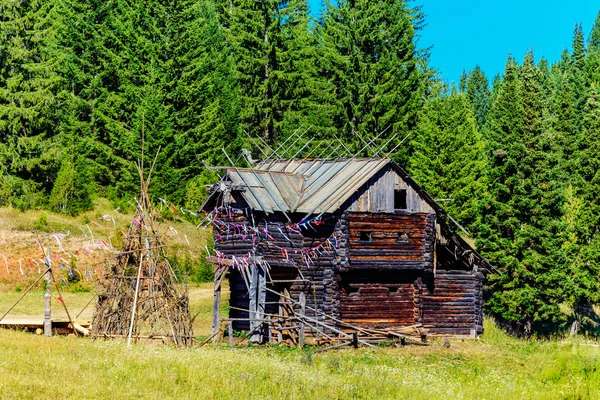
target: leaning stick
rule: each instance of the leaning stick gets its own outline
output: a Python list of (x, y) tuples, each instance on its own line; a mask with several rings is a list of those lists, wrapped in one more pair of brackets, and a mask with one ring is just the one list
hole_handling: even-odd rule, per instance
[(32, 284), (21, 296), (5, 313), (1, 318), (0, 316), (0, 321), (2, 321), (19, 302), (24, 298), (26, 294), (30, 292), (33, 287), (42, 279), (47, 272), (51, 270), (51, 268), (47, 268)]

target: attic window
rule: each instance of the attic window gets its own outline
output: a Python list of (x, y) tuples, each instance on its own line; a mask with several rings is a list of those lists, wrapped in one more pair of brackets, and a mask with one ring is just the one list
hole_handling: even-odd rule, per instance
[(398, 237), (397, 242), (400, 244), (409, 244), (410, 242), (410, 240), (408, 234), (404, 232), (400, 231), (399, 233), (398, 231)]
[(394, 191), (394, 209), (399, 209), (403, 210), (407, 209), (407, 190), (405, 189), (398, 189)]
[(368, 242), (372, 241), (372, 232), (362, 231), (360, 233), (360, 241), (368, 241)]

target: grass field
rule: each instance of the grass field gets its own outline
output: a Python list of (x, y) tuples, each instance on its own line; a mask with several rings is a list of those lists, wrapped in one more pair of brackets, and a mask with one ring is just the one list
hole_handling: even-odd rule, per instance
[(582, 341), (560, 342), (523, 342), (508, 338), (488, 324), (488, 337), (478, 341), (452, 341), (452, 348), (445, 348), (438, 341), (429, 347), (342, 350), (316, 354), (311, 351), (275, 347), (253, 348), (206, 347), (188, 350), (137, 345), (129, 348), (122, 342), (91, 341), (87, 339), (68, 337), (49, 338), (11, 331), (0, 331), (0, 396), (4, 399), (40, 398), (115, 399), (143, 398), (214, 399), (228, 398), (323, 399), (377, 398), (446, 399), (600, 399), (600, 352), (598, 348)]
[[(189, 287), (190, 309), (191, 316), (195, 317), (193, 327), (195, 335), (202, 336), (210, 336), (213, 300), (213, 283), (192, 285)], [(77, 321), (91, 321), (95, 301), (93, 292), (71, 293), (65, 291), (61, 293), (64, 302), (73, 318), (81, 313)], [(26, 295), (16, 306), (6, 318), (8, 319), (35, 318), (43, 319), (44, 305), (44, 295), (40, 289), (36, 289)], [(13, 291), (0, 292), (0, 316), (20, 298), (23, 293)], [(53, 296), (52, 303), (52, 318), (62, 320), (67, 320), (66, 312)], [(222, 315), (226, 315), (228, 311), (228, 297), (229, 293), (228, 282), (224, 281), (222, 291)], [(56, 292), (52, 295), (57, 296)], [(90, 305), (86, 307), (91, 300)]]
[[(0, 399), (129, 399), (133, 398), (172, 399), (461, 399), (600, 399), (600, 348), (598, 343), (578, 338), (559, 341), (524, 341), (507, 336), (488, 319), (485, 323), (485, 334), (481, 340), (451, 340), (451, 348), (444, 347), (442, 341), (433, 341), (430, 347), (419, 347), (337, 350), (321, 353), (310, 347), (301, 350), (277, 346), (229, 348), (225, 345), (188, 349), (143, 345), (128, 347), (121, 341), (97, 341), (76, 337), (45, 337), (23, 332), (0, 329)], [(0, 316), (19, 298), (35, 271), (27, 275), (17, 274), (20, 259), (25, 260), (38, 250), (32, 240), (32, 232), (27, 233), (40, 217), (41, 211), (19, 214), (14, 210), (0, 209), (0, 250), (6, 257), (11, 273), (0, 277)], [(196, 336), (205, 337), (210, 333), (212, 303), (212, 284), (190, 285), (190, 307)], [(91, 245), (80, 229), (82, 221), (49, 214), (47, 232), (72, 232), (62, 243), (74, 249)], [(39, 287), (26, 296), (7, 318), (43, 317), (43, 294)], [(191, 240), (190, 251), (198, 254), (206, 238), (190, 224), (167, 222), (161, 229), (172, 227)], [(63, 298), (73, 316), (77, 315), (93, 296), (92, 292), (70, 293), (65, 288)], [(94, 225), (94, 235), (108, 237), (115, 228), (107, 221)], [(67, 317), (59, 304), (53, 299), (53, 314), (56, 319)], [(226, 315), (228, 289), (223, 288), (222, 311)], [(132, 216), (118, 215), (117, 226), (124, 226)], [(93, 310), (88, 308), (78, 319), (90, 320)], [(104, 214), (97, 210), (86, 217), (90, 220)], [(51, 246), (53, 239), (49, 235), (41, 240)], [(181, 238), (171, 238), (176, 245), (182, 246)], [(99, 208), (108, 210), (108, 204), (99, 204)]]
[[(417, 347), (345, 350), (316, 353), (315, 349), (300, 350), (274, 346), (233, 348), (208, 345), (202, 348), (186, 349), (140, 345), (129, 347), (118, 341), (93, 341), (84, 338), (66, 337), (45, 337), (16, 331), (0, 330), (0, 399), (42, 398), (113, 399), (145, 398), (168, 399), (298, 399), (349, 399), (353, 398), (378, 399), (600, 399), (600, 349), (597, 344), (580, 338), (566, 341), (522, 341), (507, 336), (488, 320), (485, 325), (486, 333), (481, 340), (452, 340), (450, 349), (435, 340), (430, 347)], [(209, 334), (212, 297), (210, 284), (190, 287), (192, 314), (198, 313), (194, 328), (197, 335)], [(39, 292), (25, 297), (20, 314), (37, 315), (42, 298)], [(91, 298), (89, 293), (65, 294), (65, 301), (73, 310), (83, 306)], [(7, 309), (19, 293), (0, 293), (0, 310)]]

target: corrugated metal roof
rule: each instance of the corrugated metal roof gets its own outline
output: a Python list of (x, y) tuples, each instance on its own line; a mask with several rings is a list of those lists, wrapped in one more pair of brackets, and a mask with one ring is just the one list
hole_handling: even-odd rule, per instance
[(319, 213), (334, 212), (357, 190), (370, 179), (373, 175), (390, 162), (390, 159), (328, 159), (306, 160), (291, 159), (293, 160), (266, 160), (257, 165), (255, 169), (241, 169), (229, 168), (227, 172), (234, 185), (246, 188), (242, 194), (252, 208), (270, 213), (276, 211), (286, 212)]
[(271, 213), (275, 211), (290, 211), (294, 201), (299, 197), (303, 179), (302, 175), (287, 174), (279, 172), (274, 172), (266, 170), (236, 169), (228, 169), (227, 172), (232, 181), (233, 185), (244, 187), (245, 191), (242, 194), (251, 208)]

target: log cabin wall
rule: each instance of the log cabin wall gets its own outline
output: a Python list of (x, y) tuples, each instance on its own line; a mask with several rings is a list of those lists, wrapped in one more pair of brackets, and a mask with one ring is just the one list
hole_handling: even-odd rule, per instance
[[(227, 257), (243, 257), (254, 250), (257, 257), (261, 257), (270, 267), (267, 287), (280, 293), (287, 289), (293, 299), (298, 301), (300, 293), (305, 293), (307, 309), (306, 315), (323, 320), (323, 316), (313, 311), (312, 308), (330, 314), (337, 314), (336, 294), (337, 288), (335, 280), (334, 267), (337, 263), (337, 251), (334, 243), (306, 254), (301, 251), (312, 249), (326, 242), (332, 235), (338, 224), (337, 217), (330, 217), (320, 225), (300, 232), (288, 228), (281, 215), (267, 215), (255, 212), (252, 219), (261, 233), (255, 237), (250, 234), (243, 234), (233, 231), (225, 233), (215, 229), (215, 250), (222, 252)], [(230, 283), (230, 318), (248, 318), (248, 312), (237, 309), (249, 310), (249, 296), (245, 280), (237, 269), (231, 267), (228, 276)], [(281, 300), (271, 292), (267, 291), (265, 313), (275, 314), (279, 312), (277, 302)], [(232, 217), (222, 216), (223, 221), (249, 225), (251, 218), (239, 212)], [(235, 330), (248, 330), (250, 324), (246, 321), (234, 321), (233, 326)]]
[(432, 268), (433, 264), (434, 222), (435, 218), (434, 214), (421, 213), (400, 215), (392, 214), (375, 214), (350, 212), (348, 217), (349, 231), (349, 253), (351, 269), (390, 270), (406, 269), (421, 270)]
[(432, 336), (472, 336), (483, 333), (482, 287), (483, 274), (474, 271), (456, 270), (437, 270), (435, 276), (425, 281), (422, 287), (422, 323)]
[[(308, 316), (324, 319), (323, 315), (313, 312), (312, 308), (359, 326), (382, 327), (410, 325), (421, 322), (432, 335), (470, 335), (483, 332), (482, 291), (483, 276), (466, 256), (441, 233), (436, 232), (436, 213), (392, 168), (385, 168), (377, 173), (342, 206), (336, 214), (324, 214), (325, 223), (315, 229), (290, 230), (282, 213), (268, 214), (248, 211), (222, 217), (232, 222), (257, 226), (269, 234), (243, 235), (238, 232), (220, 233), (215, 230), (215, 249), (228, 256), (242, 257), (252, 251), (268, 263), (271, 283), (267, 287), (279, 292), (287, 290), (296, 301), (301, 293), (305, 294)], [(233, 308), (249, 309), (249, 298), (245, 281), (236, 269), (232, 268), (229, 273), (231, 296), (231, 318), (248, 318), (248, 313)], [(301, 250), (311, 249), (325, 241), (335, 233), (336, 245), (310, 254), (309, 266)], [(267, 292), (266, 313), (278, 314), (276, 295)], [(403, 206), (398, 208), (397, 191), (406, 190)], [(248, 329), (248, 322), (234, 322), (234, 329)], [(298, 221), (303, 215), (293, 215), (291, 219)], [(437, 253), (437, 268), (434, 267), (434, 253)], [(243, 200), (235, 204), (244, 208)], [(282, 253), (282, 248), (290, 250)]]
[[(424, 270), (432, 268), (433, 261), (434, 225), (435, 215), (427, 213), (404, 214), (379, 214), (348, 212), (340, 221), (340, 226), (345, 228), (342, 233), (348, 238), (344, 248), (346, 256), (345, 262), (336, 269), (338, 273), (338, 303), (339, 316), (343, 321), (367, 327), (380, 328), (394, 326), (405, 326), (420, 322), (422, 318), (422, 275)], [(341, 251), (340, 258), (345, 255)]]
[[(221, 229), (213, 228), (214, 244), (214, 249), (222, 253), (229, 258), (233, 256), (238, 257), (243, 257), (253, 250), (253, 243), (249, 236), (236, 231), (232, 229), (228, 232)], [(230, 287), (230, 299), (229, 303), (231, 307), (246, 309), (249, 309), (249, 295), (244, 281), (239, 271), (234, 268), (230, 268), (228, 276)], [(249, 219), (245, 214), (238, 211), (230, 214), (222, 212), (219, 216), (221, 220), (227, 223), (233, 223), (243, 225), (248, 225)], [(248, 313), (232, 308), (231, 308), (229, 318), (248, 318)], [(244, 329), (249, 329), (248, 323), (236, 321), (234, 324), (234, 328), (239, 330)]]

